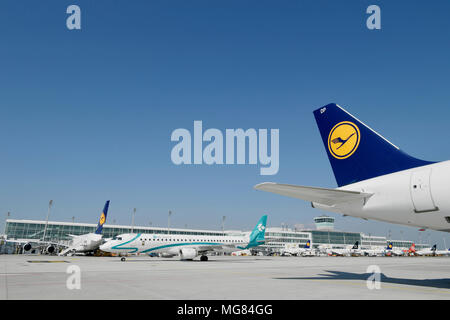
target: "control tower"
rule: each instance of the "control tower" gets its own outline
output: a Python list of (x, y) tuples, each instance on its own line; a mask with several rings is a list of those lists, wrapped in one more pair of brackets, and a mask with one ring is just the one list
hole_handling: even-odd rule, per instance
[(327, 216), (325, 215), (321, 215), (323, 216), (315, 217), (314, 220), (316, 227), (317, 230), (330, 231), (334, 230), (334, 221), (335, 221), (334, 217)]

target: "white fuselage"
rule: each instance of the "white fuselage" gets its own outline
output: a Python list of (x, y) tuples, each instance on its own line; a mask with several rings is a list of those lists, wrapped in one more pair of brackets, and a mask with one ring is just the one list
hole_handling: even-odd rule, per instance
[(355, 255), (359, 255), (361, 254), (361, 250), (360, 249), (346, 248), (344, 249), (327, 249), (326, 252), (329, 255), (339, 255), (346, 256)]
[(362, 254), (370, 256), (378, 256), (385, 255), (386, 253), (386, 249), (378, 248), (380, 249), (361, 249)]
[(368, 198), (357, 202), (350, 202), (333, 206), (329, 206), (313, 203), (314, 207), (351, 216), (367, 219), (371, 219), (393, 223), (450, 232), (450, 161), (433, 164), (397, 172), (337, 188), (343, 190), (355, 191), (374, 194)]
[(84, 235), (74, 236), (68, 247), (59, 254), (61, 255), (77, 253), (82, 253), (96, 251), (94, 250), (98, 249), (102, 242), (102, 234), (89, 233)]
[(248, 236), (241, 237), (237, 236), (206, 236), (184, 235), (174, 235), (136, 234), (123, 234), (116, 237), (100, 246), (101, 251), (124, 254), (131, 253), (162, 253), (172, 255), (179, 255), (183, 249), (193, 249), (198, 254), (205, 251), (217, 251), (230, 253), (245, 248), (250, 240)]

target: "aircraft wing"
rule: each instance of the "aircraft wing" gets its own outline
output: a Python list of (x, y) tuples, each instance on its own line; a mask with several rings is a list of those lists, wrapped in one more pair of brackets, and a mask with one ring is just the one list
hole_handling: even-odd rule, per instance
[(285, 196), (296, 198), (329, 206), (337, 205), (338, 204), (357, 200), (367, 198), (373, 195), (372, 193), (365, 193), (361, 192), (344, 190), (312, 187), (273, 183), (271, 182), (267, 182), (256, 185), (255, 189), (279, 194)]
[(39, 245), (50, 245), (67, 246), (60, 243), (49, 241), (44, 241), (37, 239), (19, 239), (15, 240), (9, 239), (5, 239), (6, 242), (13, 243), (24, 244), (31, 243)]
[(199, 253), (214, 252), (221, 252), (225, 250), (235, 249), (236, 247), (233, 245), (199, 245), (195, 247)]

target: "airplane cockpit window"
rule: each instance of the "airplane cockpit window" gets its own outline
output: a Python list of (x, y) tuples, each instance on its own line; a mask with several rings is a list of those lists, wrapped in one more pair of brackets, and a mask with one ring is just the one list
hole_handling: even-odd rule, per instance
[(114, 240), (122, 240), (122, 237), (116, 236), (115, 236), (111, 239)]

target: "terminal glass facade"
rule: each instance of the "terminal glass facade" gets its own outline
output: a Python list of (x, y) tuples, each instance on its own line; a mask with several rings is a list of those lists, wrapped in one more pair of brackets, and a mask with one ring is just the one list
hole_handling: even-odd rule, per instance
[(309, 240), (311, 240), (311, 234), (306, 232), (299, 232), (290, 230), (286, 230), (281, 228), (267, 228), (265, 235), (265, 244), (260, 247), (268, 250), (275, 251), (279, 251), (284, 248), (286, 244), (297, 243), (303, 246)]
[(337, 248), (341, 246), (343, 247), (347, 245), (353, 245), (357, 241), (361, 242), (361, 234), (359, 233), (346, 232), (334, 231), (329, 231), (311, 230), (310, 232), (312, 236), (312, 241), (313, 247), (317, 247), (320, 245), (332, 245)]
[[(8, 239), (38, 239), (57, 242), (62, 241), (68, 241), (72, 239), (69, 235), (80, 235), (95, 232), (97, 225), (93, 224), (72, 223), (60, 222), (49, 222), (45, 234), (45, 239), (43, 239), (46, 222), (44, 221), (18, 220), (7, 220), (6, 227), (6, 234)], [(167, 234), (184, 235), (195, 235), (218, 236), (225, 234), (220, 231), (181, 229), (170, 229), (170, 231), (166, 228), (137, 227), (125, 226), (119, 226), (103, 225), (103, 235), (106, 239), (117, 235), (127, 233)]]

